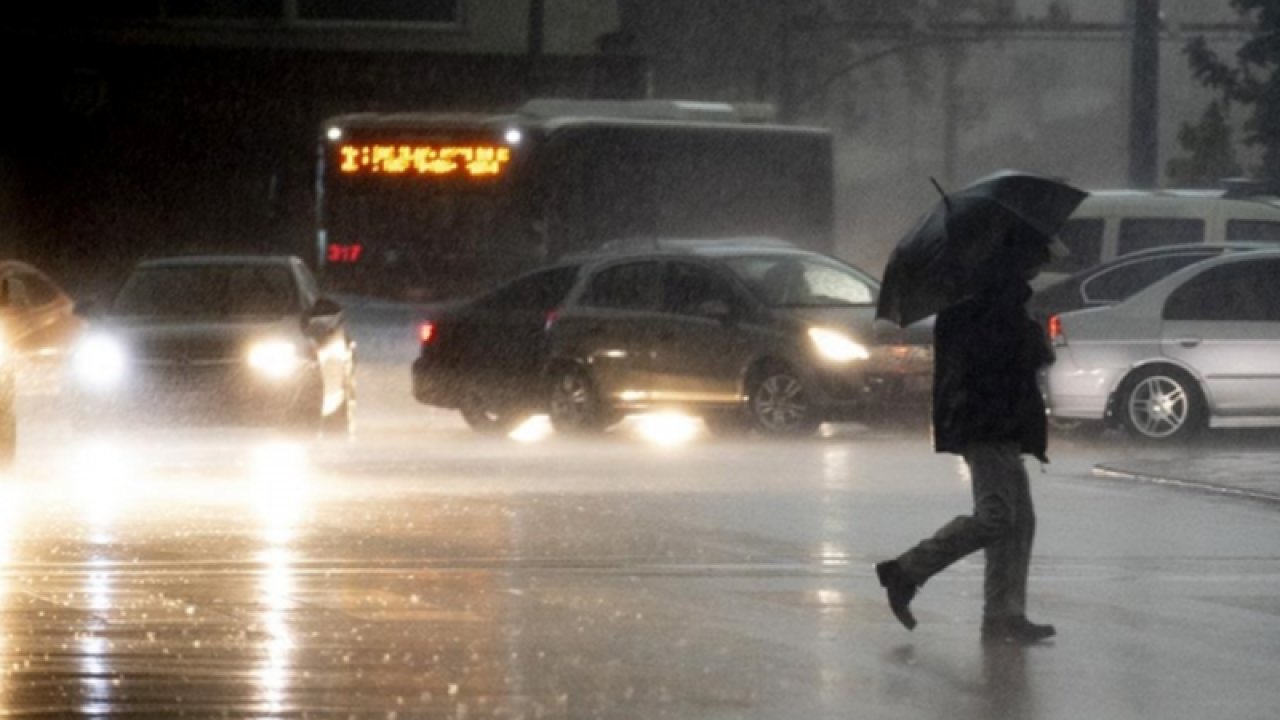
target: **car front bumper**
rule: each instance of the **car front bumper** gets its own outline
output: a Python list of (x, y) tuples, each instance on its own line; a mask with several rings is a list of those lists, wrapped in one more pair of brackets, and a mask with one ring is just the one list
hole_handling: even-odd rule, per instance
[(107, 389), (91, 388), (77, 382), (74, 390), (78, 417), (82, 420), (100, 420), (124, 418), (134, 422), (153, 424), (176, 422), (196, 424), (252, 424), (275, 423), (313, 411), (319, 418), (321, 399), (321, 382), (318, 364), (305, 365), (286, 378), (273, 379), (261, 377), (241, 364), (219, 364), (134, 368), (132, 373), (115, 387)]
[(869, 359), (844, 366), (820, 362), (813, 363), (811, 385), (814, 389), (814, 400), (825, 410), (825, 414), (833, 418), (846, 416), (853, 417), (885, 409), (909, 409), (913, 407), (927, 407), (930, 403), (933, 378), (933, 356), (931, 346), (874, 346)]

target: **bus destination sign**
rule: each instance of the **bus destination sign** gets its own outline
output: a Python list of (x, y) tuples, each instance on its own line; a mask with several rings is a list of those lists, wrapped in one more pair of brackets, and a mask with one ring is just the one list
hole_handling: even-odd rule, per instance
[(337, 146), (338, 172), (346, 176), (402, 176), (429, 179), (465, 179), (478, 180), (499, 178), (504, 174), (511, 159), (511, 149), (505, 145), (484, 143), (462, 144), (418, 143), (344, 143)]

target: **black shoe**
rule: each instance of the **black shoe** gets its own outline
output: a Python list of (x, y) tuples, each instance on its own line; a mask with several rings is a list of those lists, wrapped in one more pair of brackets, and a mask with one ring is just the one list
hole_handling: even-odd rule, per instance
[(1052, 625), (1031, 623), (1024, 615), (999, 618), (988, 618), (983, 621), (981, 634), (984, 642), (1000, 642), (1025, 645), (1039, 643), (1056, 635), (1056, 630)]
[(916, 620), (910, 610), (909, 605), (915, 594), (918, 586), (907, 578), (900, 565), (895, 561), (888, 561), (876, 564), (875, 568), (881, 585), (886, 589), (890, 607), (894, 615), (908, 630), (912, 630), (916, 625)]

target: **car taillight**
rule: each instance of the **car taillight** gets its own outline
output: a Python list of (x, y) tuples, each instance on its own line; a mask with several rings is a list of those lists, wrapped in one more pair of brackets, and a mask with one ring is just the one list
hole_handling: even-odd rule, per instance
[(1047, 328), (1050, 341), (1055, 345), (1066, 345), (1066, 337), (1062, 327), (1060, 316), (1055, 314), (1049, 317), (1047, 324)]
[(421, 344), (428, 344), (436, 337), (436, 328), (434, 323), (428, 321), (420, 324), (419, 327), (418, 333)]

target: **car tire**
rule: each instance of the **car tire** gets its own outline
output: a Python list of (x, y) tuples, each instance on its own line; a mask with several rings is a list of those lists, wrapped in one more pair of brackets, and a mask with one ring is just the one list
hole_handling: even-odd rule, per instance
[(594, 383), (585, 371), (577, 367), (564, 367), (552, 372), (548, 406), (548, 412), (551, 423), (557, 432), (574, 433), (589, 433), (603, 431), (613, 423), (614, 414), (604, 403)]
[(781, 364), (768, 364), (752, 373), (747, 384), (748, 412), (755, 429), (766, 435), (781, 436), (797, 436), (811, 434), (821, 424), (821, 419), (800, 376), (788, 366)]
[(1131, 437), (1150, 442), (1171, 442), (1189, 439), (1200, 433), (1207, 425), (1207, 406), (1197, 382), (1183, 370), (1169, 367), (1155, 367), (1144, 369), (1134, 374), (1122, 384), (1118, 399), (1117, 409), (1122, 426)]
[(459, 411), (467, 425), (473, 430), (479, 433), (493, 435), (500, 435), (508, 433), (523, 421), (528, 415), (500, 403), (491, 401), (479, 395), (468, 395), (460, 401)]

